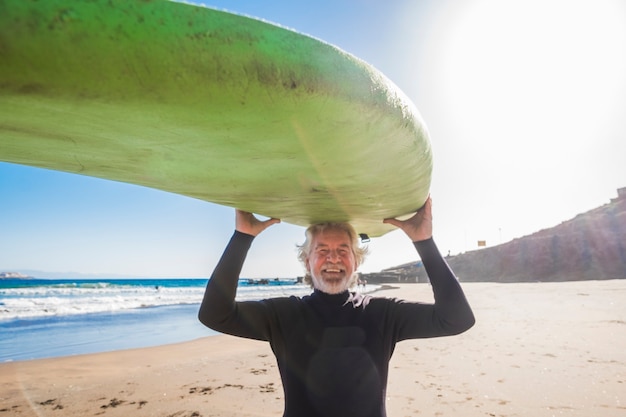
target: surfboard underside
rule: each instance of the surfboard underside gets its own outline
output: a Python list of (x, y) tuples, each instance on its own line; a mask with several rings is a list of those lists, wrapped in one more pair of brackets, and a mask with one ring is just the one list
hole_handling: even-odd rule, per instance
[(433, 158), (427, 131), (416, 109), (393, 84), (371, 66), (327, 43), (265, 22), (202, 7), (163, 1), (62, 1), (0, 0), (0, 160), (136, 184), (247, 210), (303, 226), (319, 221), (350, 221), (360, 233), (378, 236), (392, 229), (381, 219), (408, 214), (423, 205), (429, 191)]

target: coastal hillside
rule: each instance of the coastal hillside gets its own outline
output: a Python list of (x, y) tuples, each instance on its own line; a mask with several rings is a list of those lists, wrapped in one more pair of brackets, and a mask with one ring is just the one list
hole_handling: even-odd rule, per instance
[[(607, 204), (579, 215), (554, 227), (496, 246), (447, 257), (447, 261), (462, 282), (536, 282), (622, 279), (626, 278), (626, 187), (618, 190), (618, 197)], [(409, 264), (388, 269), (372, 274), (362, 274), (369, 283), (396, 282), (427, 282), (427, 275), (421, 265)]]

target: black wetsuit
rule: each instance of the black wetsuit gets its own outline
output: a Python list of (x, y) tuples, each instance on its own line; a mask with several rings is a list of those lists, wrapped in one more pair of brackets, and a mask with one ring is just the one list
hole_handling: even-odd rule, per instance
[(437, 249), (432, 239), (414, 243), (431, 281), (436, 304), (427, 304), (375, 297), (347, 292), (331, 295), (315, 290), (311, 295), (300, 298), (294, 296), (256, 301), (234, 302), (240, 271), (254, 237), (235, 231), (209, 282), (199, 313), (199, 320), (209, 327), (220, 332), (248, 338), (269, 341), (276, 357), (283, 384), (285, 403), (284, 417), (331, 416), (381, 417), (386, 415), (385, 400), (389, 361), (393, 353), (396, 342), (407, 339), (451, 335), (463, 332), (474, 324), (474, 317), (457, 280)]

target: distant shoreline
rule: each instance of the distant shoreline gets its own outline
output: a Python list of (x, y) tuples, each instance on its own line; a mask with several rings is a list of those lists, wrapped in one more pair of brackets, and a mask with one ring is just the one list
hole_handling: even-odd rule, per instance
[(0, 272), (0, 279), (33, 279), (34, 277), (17, 272)]

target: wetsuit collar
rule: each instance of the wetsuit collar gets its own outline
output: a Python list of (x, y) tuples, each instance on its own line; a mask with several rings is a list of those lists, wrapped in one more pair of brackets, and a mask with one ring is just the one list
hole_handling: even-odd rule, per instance
[(324, 302), (333, 305), (341, 306), (344, 305), (350, 301), (353, 295), (347, 290), (343, 292), (336, 294), (329, 294), (315, 288), (312, 296), (313, 298)]
[(362, 294), (348, 291), (348, 290), (338, 294), (328, 294), (316, 289), (314, 289), (311, 299), (333, 306), (342, 307), (348, 304), (352, 304), (352, 306), (356, 308), (361, 307), (365, 308), (368, 304), (370, 299)]

